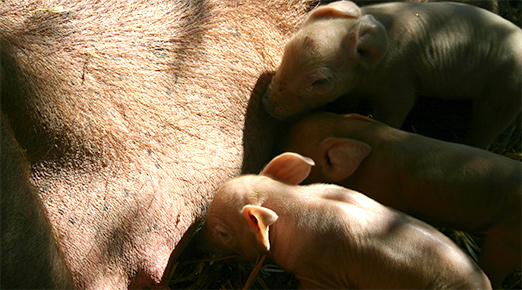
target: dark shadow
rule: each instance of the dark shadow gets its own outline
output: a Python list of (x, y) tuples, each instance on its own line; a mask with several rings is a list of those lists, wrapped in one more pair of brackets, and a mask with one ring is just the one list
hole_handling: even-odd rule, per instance
[[(27, 157), (31, 163), (39, 159), (49, 151), (51, 147), (52, 139), (59, 143), (63, 139), (39, 126), (38, 120), (33, 120), (31, 110), (29, 99), (35, 96), (29, 84), (23, 81), (19, 74), (22, 70), (19, 66), (17, 60), (11, 57), (5, 49), (0, 52), (0, 64), (4, 70), (4, 75), (1, 81), (2, 90), (0, 95), (1, 103), (1, 110), (11, 122), (14, 134), (17, 141), (26, 152)], [(35, 76), (25, 72), (26, 79), (33, 79)]]
[(51, 224), (46, 215), (46, 210), (38, 196), (38, 192), (30, 182), (29, 173), (29, 165), (20, 146), (15, 139), (9, 123), (4, 114), (0, 111), (0, 171), (1, 175), (0, 182), (0, 269), (0, 288), (7, 289), (26, 288), (43, 289), (59, 288), (63, 287), (68, 288), (73, 287), (73, 282), (55, 238)]
[[(469, 128), (472, 110), (472, 102), (469, 100), (447, 100), (425, 97), (419, 97), (400, 129), (425, 136), (451, 142), (461, 143)], [(372, 115), (373, 105), (368, 99), (364, 98), (357, 105), (351, 105), (345, 102), (341, 99), (325, 106), (323, 110), (334, 113), (339, 114), (357, 113), (363, 115)]]
[(274, 148), (275, 144), (282, 138), (289, 128), (289, 121), (281, 121), (274, 118), (267, 113), (262, 106), (261, 99), (273, 75), (273, 72), (264, 72), (258, 79), (251, 94), (246, 112), (243, 133), (243, 146), (244, 150), (242, 168), (242, 174), (257, 174), (263, 167), (275, 155)]
[(403, 124), (401, 128), (402, 130), (415, 133), (434, 138), (451, 142), (461, 143), (464, 137), (468, 131), (471, 120), (472, 106), (472, 102), (468, 100), (446, 100), (424, 97), (426, 98), (419, 98)]
[[(23, 68), (23, 64), (11, 56), (9, 51), (5, 50), (0, 51), (0, 65), (3, 69), (4, 75), (0, 80), (2, 89), (0, 93), (0, 106), (2, 112), (10, 122), (16, 140), (23, 149), (30, 164), (35, 164), (45, 160), (54, 161), (57, 165), (61, 165), (66, 161), (68, 165), (83, 166), (89, 162), (97, 167), (96, 161), (100, 153), (91, 149), (81, 140), (72, 141), (68, 132), (62, 128), (58, 130), (51, 128), (41, 116), (38, 107), (42, 102), (39, 98), (37, 90), (31, 80), (38, 80), (40, 77)], [(66, 160), (65, 156), (71, 156), (70, 160)], [(59, 124), (60, 119), (56, 118), (55, 122)], [(78, 112), (71, 112), (72, 115)]]
[(199, 243), (200, 245), (199, 239), (196, 234), (200, 228), (203, 222), (203, 219), (199, 219), (193, 223), (184, 234), (179, 242), (171, 254), (167, 267), (163, 275), (161, 283), (163, 285), (168, 285), (176, 269), (176, 264), (179, 260), (194, 259), (202, 256), (202, 251), (198, 250), (200, 249)]

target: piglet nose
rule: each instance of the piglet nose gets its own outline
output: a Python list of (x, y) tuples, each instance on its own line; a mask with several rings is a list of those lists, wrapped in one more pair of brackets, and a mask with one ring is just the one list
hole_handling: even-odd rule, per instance
[(266, 111), (270, 113), (271, 112), (273, 112), (273, 108), (269, 101), (268, 102), (268, 98), (267, 95), (263, 95), (262, 100), (263, 107), (264, 107)]
[(268, 99), (268, 97), (266, 93), (262, 98), (262, 102), (263, 106), (267, 112), (269, 114), (274, 117), (277, 117), (275, 112), (275, 108), (272, 105)]

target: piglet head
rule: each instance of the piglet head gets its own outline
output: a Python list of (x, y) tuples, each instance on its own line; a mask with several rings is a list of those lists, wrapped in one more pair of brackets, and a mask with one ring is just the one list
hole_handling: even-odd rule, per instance
[(307, 183), (320, 182), (339, 183), (348, 178), (357, 171), (360, 165), (368, 156), (372, 150), (370, 145), (361, 141), (348, 137), (346, 132), (350, 131), (351, 127), (356, 126), (362, 121), (376, 123), (370, 119), (357, 114), (342, 115), (338, 115), (330, 113), (318, 113), (309, 116), (299, 122), (291, 131), (286, 138), (286, 143), (283, 145), (286, 150), (309, 156), (317, 163), (307, 179)]
[(387, 34), (383, 25), (370, 15), (361, 16), (360, 8), (351, 1), (338, 1), (325, 6), (321, 6), (311, 11), (298, 31), (286, 45), (281, 63), (270, 84), (262, 100), (264, 106), (268, 113), (277, 118), (281, 119), (304, 112), (331, 102), (351, 91), (358, 81), (361, 67), (365, 69), (371, 69), (381, 58), (385, 51), (387, 43)]
[(232, 180), (223, 185), (218, 191), (210, 208), (205, 224), (206, 238), (209, 245), (212, 249), (218, 252), (234, 252), (239, 254), (246, 259), (254, 259), (259, 255), (267, 252), (270, 248), (268, 234), (269, 226), (276, 222), (279, 216), (276, 213), (269, 209), (256, 205), (257, 193), (262, 187), (258, 182), (256, 176), (244, 176)]
[(279, 217), (274, 211), (262, 205), (267, 192), (276, 192), (284, 186), (283, 182), (289, 185), (298, 184), (307, 177), (313, 164), (312, 160), (293, 153), (285, 153), (273, 159), (258, 176), (250, 175), (243, 176), (230, 180), (219, 189), (210, 208), (204, 228), (207, 241), (211, 248), (219, 252), (228, 251), (237, 253), (246, 259), (253, 259), (270, 250), (269, 227), (277, 221)]

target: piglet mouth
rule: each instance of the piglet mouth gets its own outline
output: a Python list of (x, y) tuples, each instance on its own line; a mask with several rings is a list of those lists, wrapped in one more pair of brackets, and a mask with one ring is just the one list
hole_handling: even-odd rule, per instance
[(261, 101), (266, 112), (271, 116), (279, 120), (284, 121), (295, 121), (303, 116), (304, 113), (308, 112), (313, 110), (313, 109), (303, 105), (299, 108), (295, 110), (288, 110), (288, 108), (283, 105), (276, 105), (274, 106), (273, 102), (268, 101), (268, 96), (264, 95)]

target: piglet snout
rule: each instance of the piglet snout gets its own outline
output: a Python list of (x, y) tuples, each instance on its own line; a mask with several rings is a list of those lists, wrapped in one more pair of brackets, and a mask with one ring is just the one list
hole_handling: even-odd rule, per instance
[(270, 82), (263, 96), (262, 97), (262, 103), (265, 110), (268, 114), (275, 118), (279, 119), (283, 119), (284, 117), (279, 111), (278, 113), (277, 105), (274, 105), (274, 103), (270, 101), (270, 96), (273, 95), (273, 82)]
[(275, 110), (271, 103), (268, 99), (268, 95), (265, 93), (262, 98), (262, 103), (264, 108), (267, 113), (273, 117), (280, 119), (278, 118), (280, 118), (275, 112)]

